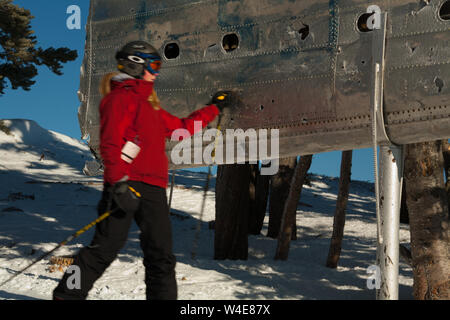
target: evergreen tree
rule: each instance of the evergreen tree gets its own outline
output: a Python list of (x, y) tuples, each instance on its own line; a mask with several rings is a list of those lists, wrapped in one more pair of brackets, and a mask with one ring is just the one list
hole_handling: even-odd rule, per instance
[(34, 78), (38, 73), (36, 66), (46, 65), (54, 74), (62, 75), (61, 69), (63, 63), (77, 59), (77, 52), (64, 47), (56, 49), (52, 47), (45, 49), (40, 47), (36, 47), (37, 41), (30, 24), (33, 17), (29, 10), (20, 7), (12, 3), (12, 0), (0, 0), (0, 96), (4, 94), (4, 90), (7, 86), (7, 78), (14, 90), (20, 88), (27, 91), (35, 84)]

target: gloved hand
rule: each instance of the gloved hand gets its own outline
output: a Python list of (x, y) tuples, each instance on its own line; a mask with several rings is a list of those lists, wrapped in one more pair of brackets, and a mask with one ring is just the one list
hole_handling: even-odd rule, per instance
[(141, 198), (141, 194), (129, 185), (125, 180), (124, 182), (119, 182), (114, 185), (111, 190), (114, 201), (120, 209), (128, 214), (134, 214), (139, 209)]
[(212, 104), (216, 105), (218, 109), (222, 112), (227, 108), (230, 108), (235, 105), (238, 98), (236, 93), (235, 93), (231, 91), (218, 91), (214, 96), (210, 104)]

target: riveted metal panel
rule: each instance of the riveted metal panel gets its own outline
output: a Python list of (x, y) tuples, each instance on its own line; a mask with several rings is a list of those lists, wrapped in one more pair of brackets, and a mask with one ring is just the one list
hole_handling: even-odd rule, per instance
[[(182, 117), (206, 104), (215, 92), (223, 89), (240, 91), (244, 104), (234, 111), (228, 124), (229, 128), (280, 129), (280, 156), (308, 154), (337, 150), (365, 148), (371, 146), (371, 99), (373, 70), (372, 61), (372, 34), (358, 30), (357, 21), (371, 3), (360, 0), (299, 1), (287, 0), (213, 0), (209, 1), (157, 0), (92, 0), (90, 17), (87, 27), (87, 39), (81, 79), (79, 119), (84, 138), (88, 137), (93, 150), (98, 152), (98, 105), (101, 99), (97, 87), (104, 74), (115, 70), (114, 53), (128, 41), (139, 39), (149, 41), (163, 53), (166, 44), (175, 43), (180, 47), (180, 55), (175, 59), (165, 59), (161, 74), (156, 83), (156, 88), (163, 107), (173, 114)], [(450, 21), (441, 20), (438, 13), (444, 1), (397, 0), (375, 2), (387, 14), (386, 67), (385, 73), (384, 108), (387, 133), (393, 142), (401, 144), (440, 139), (450, 137)], [(227, 53), (222, 46), (222, 38), (229, 34), (235, 34), (239, 39), (239, 47)], [(175, 145), (168, 143), (168, 151)]]

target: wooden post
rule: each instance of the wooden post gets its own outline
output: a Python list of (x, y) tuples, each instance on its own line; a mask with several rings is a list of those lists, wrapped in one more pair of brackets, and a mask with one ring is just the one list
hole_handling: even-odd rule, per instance
[(450, 145), (448, 141), (448, 139), (442, 141), (442, 149), (444, 161), (444, 170), (446, 179), (445, 184), (445, 186), (448, 198), (449, 206), (450, 208)]
[(297, 231), (293, 228), (296, 218), (297, 207), (300, 197), (303, 185), (308, 171), (311, 165), (312, 159), (312, 155), (308, 155), (306, 156), (302, 156), (296, 167), (289, 192), (289, 194), (284, 208), (281, 226), (278, 239), (278, 244), (275, 256), (275, 260), (288, 260), (289, 247), (293, 232)]
[(267, 236), (275, 239), (278, 238), (279, 234), (284, 207), (288, 196), (297, 161), (297, 157), (293, 157), (289, 158), (284, 158), (279, 160), (279, 172), (271, 178), (269, 208), (269, 219), (268, 232)]
[(448, 198), (445, 190), (443, 172), (444, 164), (441, 141), (430, 142), (407, 145), (406, 149), (404, 178), (406, 179), (407, 201), (409, 212), (413, 274), (414, 281), (413, 290), (414, 298), (418, 300), (427, 299), (439, 299), (446, 300), (450, 299), (450, 260), (449, 249), (450, 243)]
[(259, 235), (262, 229), (266, 212), (269, 190), (270, 176), (262, 176), (258, 165), (252, 165), (252, 174), (250, 186), (250, 202), (249, 225), (249, 234), (255, 235)]
[(249, 204), (249, 188), (251, 177), (251, 167), (247, 164), (233, 164), (231, 165), (223, 165), (218, 167), (216, 186), (216, 212), (215, 231), (214, 254), (214, 259), (219, 260), (231, 259), (232, 260), (246, 260), (248, 257), (248, 226)]
[(352, 156), (353, 152), (351, 151), (343, 151), (342, 155), (339, 188), (337, 201), (334, 219), (332, 236), (326, 266), (329, 268), (337, 268), (342, 246), (342, 242), (344, 231), (346, 210), (348, 199), (351, 176)]
[(444, 170), (447, 184), (450, 180), (450, 145), (447, 139), (442, 141), (442, 149), (444, 161)]
[(406, 180), (404, 179), (403, 178), (402, 189), (401, 205), (400, 210), (400, 222), (402, 223), (409, 224), (409, 217), (406, 199)]

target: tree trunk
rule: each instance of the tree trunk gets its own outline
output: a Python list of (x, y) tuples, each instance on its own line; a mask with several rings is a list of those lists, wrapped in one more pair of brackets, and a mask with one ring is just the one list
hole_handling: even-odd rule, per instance
[(312, 159), (312, 155), (305, 156), (302, 156), (299, 162), (296, 166), (288, 196), (284, 207), (282, 221), (278, 239), (278, 244), (275, 256), (275, 260), (287, 260), (288, 256), (290, 243), (293, 233), (296, 233), (296, 217), (297, 207), (299, 202), (302, 189), (308, 171), (311, 165)]
[(248, 217), (249, 215), (248, 222), (248, 234), (252, 234), (256, 233), (255, 222), (256, 224), (257, 206), (257, 200), (256, 187), (257, 181), (259, 174), (259, 169), (258, 165), (250, 165), (250, 173), (249, 196), (249, 210)]
[(402, 223), (409, 224), (409, 216), (407, 204), (406, 199), (406, 179), (403, 179), (402, 188), (401, 204), (400, 211), (400, 222)]
[(348, 200), (351, 177), (352, 158), (353, 152), (351, 151), (343, 151), (342, 155), (340, 175), (339, 189), (333, 225), (333, 231), (326, 266), (330, 268), (337, 268), (338, 263), (340, 256), (345, 223), (346, 209)]
[(234, 164), (219, 166), (218, 169), (216, 183), (216, 209), (214, 255), (214, 259), (219, 260), (231, 259), (232, 260), (247, 260), (248, 256), (248, 225), (249, 203), (249, 187), (251, 179), (251, 169), (250, 165)]
[(261, 175), (258, 165), (252, 165), (252, 182), (250, 185), (250, 206), (249, 229), (249, 234), (255, 235), (259, 235), (262, 229), (266, 212), (269, 192), (270, 176)]
[(444, 170), (446, 179), (445, 186), (447, 194), (449, 205), (450, 208), (450, 145), (447, 139), (442, 141), (442, 145), (444, 162)]
[(269, 214), (269, 219), (268, 232), (267, 236), (275, 239), (278, 238), (285, 203), (288, 196), (297, 160), (296, 156), (289, 158), (284, 158), (279, 160), (279, 170), (277, 174), (272, 177), (270, 187)]
[(448, 140), (443, 140), (442, 143), (442, 149), (444, 161), (444, 169), (447, 185), (450, 180), (450, 142), (449, 144)]
[(450, 281), (449, 276), (450, 272), (449, 241), (449, 216), (447, 196), (444, 188), (443, 173), (443, 158), (441, 141), (421, 143), (406, 146), (405, 167), (405, 174), (407, 193), (407, 204), (409, 212), (414, 283), (413, 289), (415, 299), (450, 299)]

